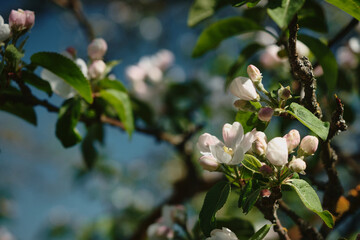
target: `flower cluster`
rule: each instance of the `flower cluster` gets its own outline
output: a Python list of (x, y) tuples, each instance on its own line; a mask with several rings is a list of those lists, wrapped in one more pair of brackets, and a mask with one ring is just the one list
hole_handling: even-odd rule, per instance
[(2, 16), (0, 16), (0, 43), (1, 43), (7, 40), (12, 36), (16, 39), (27, 31), (32, 28), (35, 22), (35, 15), (33, 11), (27, 10), (17, 9), (19, 10), (12, 10), (9, 16), (9, 24), (5, 24)]
[[(100, 38), (96, 38), (90, 43), (88, 47), (88, 55), (90, 59), (89, 63), (87, 63), (82, 59), (76, 57), (76, 49), (69, 47), (62, 55), (72, 60), (79, 68), (85, 77), (89, 80), (96, 80), (101, 79), (105, 77), (107, 67), (105, 62), (102, 60), (107, 50), (107, 44), (104, 39)], [(41, 73), (42, 79), (48, 81), (51, 87), (53, 92), (62, 97), (66, 99), (74, 97), (76, 95), (76, 91), (65, 81), (47, 69), (43, 69)]]
[(204, 169), (211, 171), (217, 170), (220, 164), (232, 165), (236, 165), (240, 163), (244, 158), (246, 152), (249, 151), (255, 138), (255, 134), (256, 130), (249, 133), (245, 134), (242, 126), (239, 122), (235, 122), (232, 124), (228, 124), (228, 123), (223, 126), (223, 135), (224, 143), (214, 136), (207, 133), (202, 134), (199, 138), (197, 145), (199, 149), (201, 154), (203, 155), (200, 159), (200, 163)]
[(145, 96), (149, 95), (149, 87), (146, 83), (146, 80), (148, 80), (153, 84), (157, 84), (161, 82), (163, 78), (165, 71), (172, 65), (174, 61), (174, 57), (173, 53), (168, 50), (163, 49), (159, 51), (154, 55), (150, 56), (143, 56), (136, 65), (131, 65), (126, 68), (126, 77), (130, 80), (134, 90), (135, 94), (139, 96)]

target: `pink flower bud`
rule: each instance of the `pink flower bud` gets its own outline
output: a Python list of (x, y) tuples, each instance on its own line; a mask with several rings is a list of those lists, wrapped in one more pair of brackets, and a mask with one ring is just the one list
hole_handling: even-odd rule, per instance
[(291, 93), (290, 86), (285, 87), (285, 89), (282, 85), (281, 87), (278, 91), (278, 95), (280, 98), (281, 99), (286, 100), (290, 98), (291, 97)]
[(95, 60), (90, 66), (88, 72), (90, 78), (94, 79), (98, 79), (102, 77), (106, 69), (106, 64), (101, 60)]
[(292, 171), (303, 174), (305, 173), (304, 171), (306, 168), (306, 164), (304, 160), (300, 158), (296, 158), (295, 155), (292, 160), (289, 164), (289, 167)]
[(247, 72), (250, 78), (254, 83), (259, 82), (262, 80), (262, 75), (260, 71), (257, 67), (253, 65), (249, 65), (247, 68)]
[(35, 16), (34, 12), (29, 10), (25, 10), (26, 19), (25, 23), (25, 27), (28, 29), (30, 29), (34, 26), (35, 20)]
[(261, 108), (258, 113), (258, 117), (261, 121), (265, 121), (266, 122), (270, 121), (274, 113), (274, 110), (273, 109), (269, 107), (264, 107), (266, 108)]
[(288, 148), (289, 153), (290, 153), (299, 145), (300, 141), (300, 135), (298, 131), (294, 129), (284, 136), (284, 137), (286, 140)]
[(303, 138), (300, 144), (299, 155), (304, 156), (308, 156), (313, 155), (316, 151), (318, 147), (318, 142), (319, 142), (317, 137), (308, 135)]
[(260, 172), (261, 173), (265, 176), (269, 176), (273, 174), (273, 169), (269, 166), (265, 164), (266, 165), (261, 166), (259, 170)]
[(26, 18), (26, 13), (21, 9), (17, 9), (19, 10), (12, 10), (9, 16), (9, 22), (10, 28), (11, 28), (17, 31), (22, 30), (25, 28)]
[(255, 133), (255, 141), (253, 143), (252, 148), (253, 152), (261, 156), (261, 155), (265, 155), (266, 150), (267, 146), (267, 138), (265, 134), (263, 132), (259, 131)]
[(249, 101), (251, 100), (255, 100), (257, 99), (259, 95), (258, 95), (254, 86), (252, 82), (249, 78), (241, 77), (236, 77), (232, 82), (229, 87), (230, 92), (235, 96), (240, 98), (240, 99)]
[(106, 52), (108, 47), (107, 48), (107, 44), (105, 40), (101, 38), (96, 38), (90, 43), (87, 50), (88, 50), (88, 54), (91, 59), (94, 60), (98, 60), (102, 59)]
[(270, 197), (271, 193), (272, 192), (268, 189), (265, 189), (261, 190), (261, 196), (264, 197)]
[(276, 166), (281, 166), (285, 165), (288, 161), (288, 151), (287, 146), (286, 139), (285, 139), (281, 137), (276, 137), (271, 140), (268, 144), (266, 152), (266, 157), (269, 161), (272, 164)]
[(205, 155), (201, 157), (200, 156), (199, 162), (203, 169), (209, 171), (216, 171), (219, 167), (220, 165), (215, 158), (211, 155)]

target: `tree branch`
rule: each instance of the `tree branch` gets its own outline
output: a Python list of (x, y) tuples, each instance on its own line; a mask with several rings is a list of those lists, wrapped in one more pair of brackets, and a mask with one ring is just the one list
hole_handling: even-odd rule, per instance
[(269, 220), (270, 222), (274, 224), (274, 231), (278, 233), (280, 239), (283, 240), (290, 240), (290, 238), (287, 233), (287, 231), (282, 225), (277, 215), (277, 210), (279, 206), (278, 201), (282, 196), (280, 187), (274, 187), (270, 189), (271, 193), (272, 194), (268, 197), (260, 197), (258, 201), (257, 201), (255, 205), (263, 214), (265, 219)]
[(305, 95), (301, 101), (304, 106), (318, 117), (321, 118), (322, 116), (322, 112), (317, 101), (316, 92), (316, 80), (314, 76), (313, 69), (310, 61), (305, 57), (299, 58), (296, 49), (297, 33), (298, 29), (297, 20), (296, 14), (289, 25), (289, 37), (287, 49), (288, 50), (289, 60), (291, 68), (291, 71), (295, 79), (299, 81), (304, 89)]

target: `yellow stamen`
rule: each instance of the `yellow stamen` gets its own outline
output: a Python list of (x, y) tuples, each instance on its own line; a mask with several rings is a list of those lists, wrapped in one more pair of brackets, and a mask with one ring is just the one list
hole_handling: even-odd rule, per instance
[(226, 153), (232, 156), (233, 156), (234, 152), (232, 148), (229, 148), (225, 146), (223, 148)]

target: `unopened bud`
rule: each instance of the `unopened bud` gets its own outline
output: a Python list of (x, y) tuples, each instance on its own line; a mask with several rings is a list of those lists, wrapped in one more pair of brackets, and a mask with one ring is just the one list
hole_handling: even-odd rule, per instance
[(294, 129), (290, 131), (288, 131), (290, 132), (283, 137), (286, 139), (286, 140), (288, 148), (289, 153), (290, 153), (299, 145), (300, 141), (300, 135), (298, 131)]
[(255, 141), (253, 142), (252, 149), (253, 152), (261, 156), (265, 154), (267, 146), (267, 138), (264, 132), (258, 131), (255, 135)]
[(200, 156), (199, 162), (203, 169), (209, 171), (216, 171), (219, 167), (220, 165), (214, 157), (210, 155), (205, 155), (201, 157)]
[(90, 66), (88, 72), (90, 78), (93, 79), (98, 79), (102, 77), (106, 69), (106, 64), (101, 60), (95, 60)]
[(288, 161), (288, 153), (287, 144), (285, 139), (281, 137), (276, 137), (271, 140), (268, 144), (266, 152), (266, 157), (269, 161), (272, 164), (276, 166), (281, 166), (285, 165)]
[(265, 189), (261, 190), (261, 196), (264, 197), (270, 197), (271, 193), (272, 192), (268, 189)]
[(235, 96), (243, 100), (248, 100), (248, 101), (252, 100), (256, 100), (260, 97), (259, 96), (257, 93), (253, 83), (252, 82), (249, 78), (241, 77), (236, 77), (232, 82), (229, 87), (230, 92)]
[(26, 13), (21, 9), (17, 9), (19, 10), (12, 10), (9, 16), (9, 22), (10, 28), (16, 31), (22, 30), (25, 28), (26, 18)]
[(289, 168), (293, 171), (298, 173), (305, 174), (304, 170), (306, 169), (306, 165), (305, 161), (301, 158), (297, 158), (294, 156), (292, 160), (289, 164)]
[(319, 142), (317, 137), (308, 135), (303, 138), (300, 144), (300, 148), (298, 154), (301, 156), (308, 156), (313, 155), (316, 151), (318, 147), (318, 142)]
[(278, 95), (280, 98), (281, 99), (286, 100), (290, 98), (291, 98), (291, 93), (290, 86), (285, 87), (285, 89), (282, 85), (281, 87), (278, 91)]
[(107, 48), (107, 44), (105, 40), (101, 38), (96, 38), (90, 43), (87, 50), (88, 50), (88, 54), (91, 59), (94, 60), (98, 60), (102, 59), (106, 52), (108, 47)]
[(262, 75), (260, 71), (257, 67), (253, 65), (249, 65), (247, 68), (247, 72), (251, 80), (255, 83), (260, 82), (262, 79)]
[(273, 109), (269, 107), (264, 107), (266, 108), (261, 108), (258, 113), (258, 117), (261, 121), (265, 121), (266, 122), (270, 121), (274, 113), (274, 110)]
[(35, 16), (34, 12), (29, 10), (25, 10), (26, 19), (25, 24), (25, 28), (29, 29), (33, 27), (35, 22)]
[(260, 172), (261, 173), (265, 176), (269, 176), (273, 174), (273, 170), (270, 166), (266, 165), (262, 165), (264, 166), (261, 166), (259, 170)]
[(248, 111), (252, 112), (256, 111), (256, 109), (249, 101), (243, 100), (242, 100), (239, 99), (234, 102), (234, 105), (238, 110), (243, 111)]

